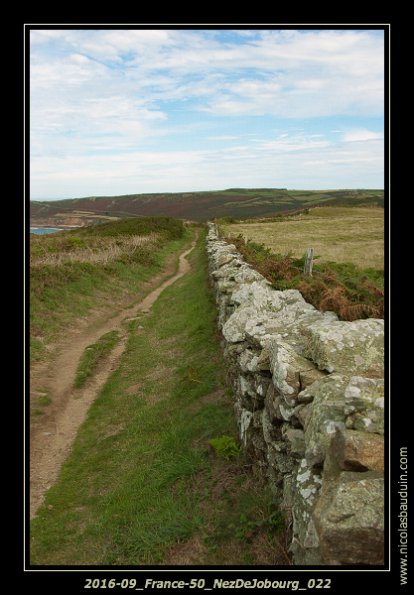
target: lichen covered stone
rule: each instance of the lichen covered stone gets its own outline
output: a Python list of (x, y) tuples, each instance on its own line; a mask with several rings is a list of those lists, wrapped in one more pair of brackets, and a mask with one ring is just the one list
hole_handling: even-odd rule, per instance
[(313, 324), (304, 331), (308, 338), (306, 350), (306, 356), (313, 360), (319, 368), (330, 373), (335, 372), (352, 375), (356, 373), (362, 375), (367, 370), (372, 371), (373, 368), (383, 369), (384, 363), (384, 321), (377, 319), (368, 319), (350, 322), (340, 321), (327, 322), (322, 320)]
[(360, 430), (372, 433), (384, 434), (384, 383), (383, 379), (374, 379), (357, 376), (351, 376), (344, 393), (345, 401), (344, 410), (346, 417), (346, 427), (350, 429)]
[(333, 565), (380, 565), (384, 563), (384, 478), (371, 472), (362, 473), (344, 472), (335, 481), (325, 484), (318, 501), (313, 512), (313, 517), (318, 535), (321, 552), (326, 564)]
[(337, 374), (332, 374), (312, 384), (306, 391), (312, 394), (313, 398), (311, 405), (311, 411), (305, 434), (306, 448), (306, 458), (310, 466), (322, 465), (331, 439), (338, 428), (345, 427), (345, 420), (344, 405), (345, 401), (344, 394), (347, 383), (347, 378)]
[(320, 562), (319, 541), (312, 516), (313, 509), (318, 498), (322, 482), (320, 474), (314, 471), (308, 464), (306, 459), (302, 459), (298, 467), (294, 477), (292, 514), (293, 520), (293, 525), (292, 529), (293, 533), (292, 550), (295, 554), (296, 563), (308, 564)]
[(297, 396), (301, 390), (301, 383), (300, 376), (301, 372), (313, 370), (315, 367), (313, 363), (299, 355), (289, 344), (273, 338), (268, 344), (268, 348), (270, 356), (270, 369), (272, 373), (273, 382), (276, 388), (290, 406), (295, 405)]

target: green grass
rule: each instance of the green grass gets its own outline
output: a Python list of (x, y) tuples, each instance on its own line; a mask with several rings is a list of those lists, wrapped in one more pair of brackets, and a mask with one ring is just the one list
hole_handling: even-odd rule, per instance
[[(190, 240), (191, 232), (185, 229), (181, 222), (162, 217), (158, 218), (139, 218), (127, 219), (77, 230), (42, 236), (30, 236), (31, 261), (30, 282), (30, 325), (31, 333), (30, 350), (31, 360), (36, 361), (49, 357), (48, 348), (68, 326), (72, 326), (81, 318), (87, 316), (91, 309), (122, 306), (126, 299), (138, 301), (143, 298), (143, 285), (162, 270), (168, 257), (177, 252)], [(133, 244), (134, 236), (147, 236), (152, 234), (150, 241), (137, 245)]]
[(45, 413), (45, 408), (52, 402), (50, 397), (47, 391), (38, 394), (31, 400), (30, 407), (30, 415), (34, 417), (40, 416)]
[[(191, 255), (193, 270), (162, 293), (149, 314), (129, 323), (127, 346), (118, 368), (111, 376), (90, 409), (86, 420), (80, 429), (70, 456), (63, 466), (57, 482), (48, 492), (44, 503), (31, 525), (30, 560), (33, 565), (71, 565), (244, 564), (274, 564), (281, 531), (274, 531), (266, 521), (276, 512), (270, 493), (247, 473), (244, 461), (230, 462), (216, 456), (209, 446), (209, 439), (224, 435), (236, 439), (232, 397), (222, 389), (225, 373), (220, 347), (215, 332), (215, 308), (207, 281), (207, 267), (203, 232), (197, 247)], [(246, 534), (242, 545), (240, 541), (240, 531)]]
[(81, 357), (76, 374), (74, 384), (75, 388), (81, 388), (94, 372), (98, 366), (111, 351), (120, 340), (120, 336), (118, 331), (114, 330), (105, 334), (95, 343), (87, 347)]
[(208, 442), (213, 448), (218, 456), (227, 460), (237, 458), (240, 454), (240, 446), (238, 445), (233, 437), (225, 435), (219, 437), (213, 438)]
[(46, 406), (50, 404), (51, 402), (51, 401), (50, 397), (46, 394), (45, 395), (41, 395), (38, 399), (38, 404), (41, 406)]
[(241, 234), (245, 239), (266, 245), (272, 252), (284, 254), (290, 253), (297, 258), (301, 258), (307, 248), (312, 247), (320, 262), (352, 263), (362, 269), (371, 268), (384, 269), (384, 210), (380, 208), (344, 207), (316, 207), (296, 215), (267, 219), (244, 221), (237, 224), (224, 221), (220, 227), (223, 234), (229, 236)]

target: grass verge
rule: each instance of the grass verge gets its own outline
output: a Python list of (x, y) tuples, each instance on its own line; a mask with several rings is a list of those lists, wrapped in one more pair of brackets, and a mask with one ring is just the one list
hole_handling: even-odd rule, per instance
[(102, 335), (97, 342), (87, 347), (81, 357), (76, 374), (74, 384), (75, 388), (82, 388), (89, 377), (93, 374), (100, 363), (112, 350), (120, 340), (120, 335), (118, 331), (114, 330)]
[(212, 439), (225, 436), (237, 440), (231, 396), (223, 388), (225, 371), (215, 329), (215, 308), (207, 282), (207, 268), (203, 232), (196, 248), (190, 256), (193, 270), (162, 293), (149, 314), (129, 323), (128, 342), (119, 367), (112, 375), (91, 408), (78, 434), (71, 455), (63, 466), (57, 482), (47, 493), (45, 502), (31, 525), (30, 557), (32, 565), (208, 565), (271, 565), (286, 564), (283, 527), (268, 489), (250, 476), (248, 463), (241, 457), (234, 461), (217, 456), (209, 444)]
[(163, 217), (127, 219), (57, 234), (30, 237), (30, 355), (33, 362), (50, 357), (48, 346), (56, 340), (60, 334), (94, 309), (122, 306), (125, 300), (139, 301), (145, 292), (145, 283), (149, 281), (163, 269), (169, 256), (179, 251), (190, 239), (191, 233), (181, 222)]

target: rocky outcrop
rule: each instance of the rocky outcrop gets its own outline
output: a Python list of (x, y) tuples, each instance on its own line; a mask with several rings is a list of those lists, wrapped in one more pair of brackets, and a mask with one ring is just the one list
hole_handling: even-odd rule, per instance
[(322, 313), (306, 302), (297, 290), (275, 291), (267, 280), (244, 261), (234, 246), (219, 239), (215, 224), (209, 224), (207, 248), (211, 278), (218, 308), (218, 324), (223, 336), (223, 347), (229, 376), (236, 398), (234, 406), (242, 443), (257, 472), (266, 476), (291, 528), (291, 550), (296, 565), (377, 565), (383, 563), (384, 442), (383, 321), (375, 319), (343, 322), (332, 312)]

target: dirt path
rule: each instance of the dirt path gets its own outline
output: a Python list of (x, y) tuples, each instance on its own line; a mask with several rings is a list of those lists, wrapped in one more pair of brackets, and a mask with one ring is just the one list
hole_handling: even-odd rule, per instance
[[(30, 434), (30, 518), (34, 517), (38, 508), (43, 501), (45, 493), (56, 480), (61, 466), (67, 457), (76, 436), (78, 429), (86, 417), (87, 411), (110, 375), (117, 367), (125, 347), (127, 337), (125, 329), (122, 324), (125, 320), (148, 311), (162, 292), (191, 269), (186, 257), (195, 247), (196, 238), (189, 249), (180, 255), (178, 272), (150, 293), (137, 306), (125, 308), (110, 319), (106, 319), (98, 325), (96, 320), (91, 320), (91, 324), (77, 336), (71, 336), (70, 341), (63, 346), (53, 363), (48, 366), (38, 366), (31, 377), (31, 392), (35, 395), (46, 393), (52, 400), (47, 412), (38, 423), (33, 424)], [(74, 389), (73, 385), (79, 360), (86, 347), (95, 342), (104, 334), (115, 329), (120, 332), (122, 339), (109, 356), (99, 371), (87, 384), (84, 389)]]

